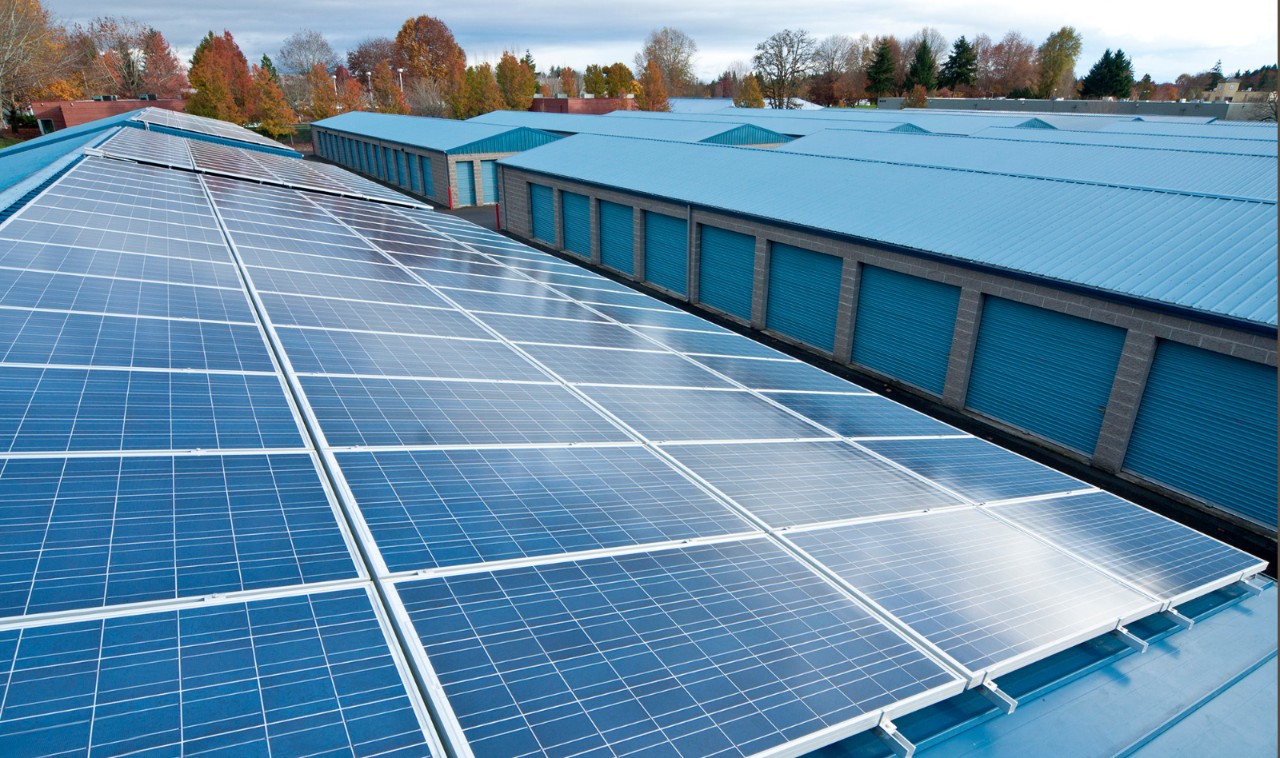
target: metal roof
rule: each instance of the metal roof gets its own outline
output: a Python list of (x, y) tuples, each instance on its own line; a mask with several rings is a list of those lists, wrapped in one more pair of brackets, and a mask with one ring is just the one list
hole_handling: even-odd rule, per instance
[(1277, 198), (1277, 172), (1275, 159), (1253, 156), (1227, 155), (1046, 142), (1018, 142), (957, 136), (854, 132), (838, 130), (826, 130), (779, 147), (778, 151), (877, 161), (1109, 184), (1113, 185), (1214, 195), (1275, 202)]
[[(807, 112), (790, 111), (796, 115), (783, 118), (765, 116), (757, 117), (747, 113), (730, 115), (712, 114), (677, 114), (637, 111), (616, 111), (603, 117), (609, 119), (640, 119), (652, 121), (698, 121), (712, 123), (753, 125), (793, 137), (806, 136), (830, 129), (883, 132), (895, 130), (925, 132), (904, 121), (879, 120), (847, 121), (806, 118)], [(740, 109), (760, 113), (760, 109)]]
[(779, 152), (580, 135), (503, 160), (504, 165), (977, 263), (1245, 321), (1273, 325), (1277, 322), (1276, 206), (1272, 204), (943, 169), (844, 160)]
[(348, 134), (451, 154), (517, 152), (554, 141), (560, 136), (515, 125), (497, 125), (478, 122), (414, 116), (360, 112), (349, 112), (318, 121), (312, 125)]
[(1268, 141), (1274, 144), (1277, 140), (1276, 124), (1219, 121), (1207, 124), (1172, 123), (1144, 121), (1131, 121), (1111, 124), (1100, 130), (1107, 132), (1193, 137), (1203, 137), (1219, 139)]
[(642, 123), (625, 119), (606, 118), (598, 115), (503, 111), (496, 111), (470, 119), (467, 123), (492, 124), (507, 126), (524, 126), (554, 132), (577, 134), (592, 134), (620, 137), (632, 137), (689, 142), (710, 142), (741, 145), (774, 144), (788, 141), (789, 137), (779, 132), (754, 123), (749, 130), (737, 130), (741, 122), (664, 120)]
[(1198, 152), (1277, 157), (1277, 145), (1275, 141), (1238, 140), (1207, 137), (1163, 135), (1157, 134), (1135, 134), (1106, 131), (1089, 132), (1083, 131), (1048, 130), (992, 127), (975, 133), (970, 136), (1008, 140), (1103, 145)]

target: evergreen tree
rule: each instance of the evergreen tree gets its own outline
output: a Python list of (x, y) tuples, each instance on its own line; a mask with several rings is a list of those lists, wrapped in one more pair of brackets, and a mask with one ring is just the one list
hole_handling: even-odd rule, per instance
[(921, 86), (927, 91), (934, 90), (936, 83), (936, 73), (937, 67), (936, 58), (927, 40), (922, 40), (916, 49), (915, 55), (907, 73), (904, 85), (904, 89), (911, 90), (917, 85)]
[(1150, 74), (1145, 74), (1135, 87), (1137, 99), (1143, 101), (1150, 100), (1155, 92), (1156, 86)]
[(950, 55), (941, 67), (937, 82), (938, 86), (954, 90), (962, 86), (972, 86), (976, 82), (978, 58), (976, 49), (962, 36), (954, 42)]
[(264, 54), (260, 60), (259, 67), (276, 82), (277, 85), (281, 84), (278, 72), (272, 61), (268, 55)]
[(866, 90), (874, 102), (878, 102), (879, 98), (895, 91), (895, 75), (896, 63), (892, 47), (888, 39), (882, 39), (877, 43), (871, 62), (866, 71)]
[(765, 104), (762, 92), (758, 80), (754, 74), (748, 74), (743, 80), (740, 95), (733, 100), (735, 106), (743, 108), (764, 108)]
[(1207, 89), (1213, 89), (1222, 81), (1224, 77), (1221, 60), (1219, 59), (1209, 72), (1210, 76)]
[(582, 86), (585, 93), (597, 97), (605, 97), (607, 90), (606, 79), (604, 70), (599, 64), (591, 64), (584, 69)]
[(604, 69), (606, 84), (606, 96), (616, 98), (632, 93), (635, 80), (631, 70), (625, 63), (617, 62)]
[(1126, 98), (1130, 96), (1134, 85), (1132, 66), (1122, 50), (1117, 50), (1114, 54), (1108, 48), (1081, 82), (1081, 96), (1085, 98), (1101, 98), (1105, 97)]

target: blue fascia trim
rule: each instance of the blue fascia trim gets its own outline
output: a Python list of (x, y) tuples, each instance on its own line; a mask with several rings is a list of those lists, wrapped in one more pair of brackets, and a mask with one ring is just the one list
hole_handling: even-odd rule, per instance
[(739, 211), (632, 190), (597, 182), (519, 167), (510, 167), (528, 174), (543, 176), (643, 198), (709, 211), (722, 215), (808, 234), (841, 242), (847, 242), (883, 251), (896, 253), (983, 273), (994, 274), (1029, 283), (1176, 316), (1200, 322), (1276, 339), (1279, 330), (1276, 325), (1261, 323), (1113, 291), (1105, 290), (1030, 273), (952, 257), (932, 252), (769, 218)]

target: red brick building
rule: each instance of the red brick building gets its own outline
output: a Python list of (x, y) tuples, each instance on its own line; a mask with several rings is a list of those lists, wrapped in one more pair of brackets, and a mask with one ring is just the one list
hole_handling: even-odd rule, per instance
[(635, 110), (635, 98), (595, 98), (535, 97), (529, 110), (534, 112), (557, 113), (586, 114), (600, 115), (605, 114), (618, 110)]
[(31, 103), (31, 109), (42, 134), (78, 125), (102, 118), (148, 107), (155, 107), (178, 111), (183, 111), (185, 102), (181, 99), (169, 99), (143, 100), (113, 100), (103, 101), (87, 100), (65, 101), (41, 101)]

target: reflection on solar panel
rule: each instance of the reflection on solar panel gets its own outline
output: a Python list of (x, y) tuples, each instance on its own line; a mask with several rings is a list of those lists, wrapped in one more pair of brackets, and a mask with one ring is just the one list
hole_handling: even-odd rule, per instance
[[(1258, 572), (1261, 562), (700, 319), (466, 222), (360, 189), (346, 173), (288, 158), (124, 127), (99, 156), (85, 158), (0, 225), (0, 609), (0, 723), (0, 745), (16, 753), (240, 752), (442, 755), (432, 722), (461, 754), (749, 754), (773, 749), (798, 753), (883, 724), (1062, 647)], [(232, 131), (173, 116), (172, 127)]]
[(132, 120), (217, 137), (262, 145), (278, 149), (282, 148), (280, 144), (244, 128), (224, 121), (158, 108), (147, 108), (140, 111)]

